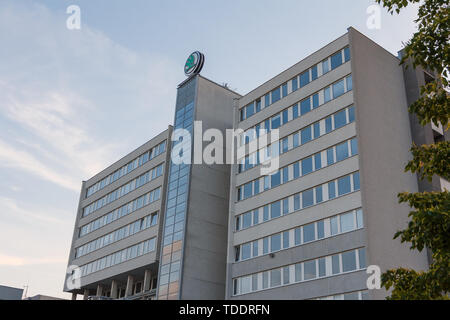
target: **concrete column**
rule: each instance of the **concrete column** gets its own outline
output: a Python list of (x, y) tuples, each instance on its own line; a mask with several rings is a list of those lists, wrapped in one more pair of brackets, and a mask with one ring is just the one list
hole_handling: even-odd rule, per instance
[(77, 300), (77, 293), (72, 293), (72, 298), (70, 299), (74, 300)]
[(118, 299), (118, 284), (116, 280), (112, 280), (111, 289), (111, 298), (116, 299)]
[(87, 289), (84, 290), (83, 300), (87, 300), (89, 295), (89, 290)]
[(103, 296), (103, 286), (100, 284), (98, 284), (96, 294), (97, 297)]
[(143, 291), (145, 292), (150, 290), (151, 286), (152, 275), (150, 270), (146, 269), (148, 270), (145, 270), (144, 279), (144, 289)]
[(126, 291), (125, 292), (125, 297), (128, 297), (132, 295), (133, 294), (132, 292), (134, 281), (134, 277), (131, 275), (129, 275), (127, 279)]

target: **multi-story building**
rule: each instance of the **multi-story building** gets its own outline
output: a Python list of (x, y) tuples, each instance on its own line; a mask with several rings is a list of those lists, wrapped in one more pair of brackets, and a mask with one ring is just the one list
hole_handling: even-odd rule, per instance
[[(151, 299), (155, 297), (162, 228), (162, 215), (164, 211), (170, 148), (168, 140), (172, 131), (172, 126), (168, 129), (82, 184), (80, 197), (68, 265), (80, 267), (81, 288), (75, 289), (68, 287), (67, 280), (64, 286), (64, 291), (73, 292), (73, 299), (78, 294), (83, 294), (85, 299), (91, 296), (99, 297), (122, 298), (140, 298)], [(72, 276), (79, 277), (75, 274), (68, 274), (67, 277)], [(76, 272), (75, 268), (68, 271)]]
[[(387, 295), (384, 290), (367, 290), (368, 265), (380, 266), (381, 271), (401, 266), (421, 270), (428, 268), (428, 254), (410, 250), (408, 245), (393, 239), (394, 233), (407, 225), (410, 207), (398, 204), (397, 193), (403, 191), (440, 190), (450, 184), (439, 177), (429, 184), (402, 170), (411, 156), (409, 150), (412, 142), (429, 143), (450, 138), (440, 128), (433, 125), (422, 128), (408, 112), (408, 105), (418, 98), (420, 86), (434, 75), (420, 69), (405, 69), (399, 65), (400, 60), (353, 28), (349, 28), (347, 33), (250, 92), (242, 96), (199, 75), (204, 59), (198, 52), (190, 56), (185, 68), (188, 78), (178, 86), (173, 131), (172, 127), (89, 180), (83, 182), (69, 263), (81, 267), (81, 288), (64, 290), (89, 296), (117, 298), (199, 299), (382, 299)], [(214, 135), (202, 134), (210, 128), (228, 138), (227, 129), (234, 129), (237, 145), (218, 144), (218, 150), (224, 155), (221, 163), (206, 163), (202, 153)], [(230, 151), (239, 158), (230, 166)], [(182, 164), (174, 160), (184, 156), (190, 160)]]
[[(393, 239), (395, 232), (407, 225), (409, 208), (398, 204), (397, 193), (403, 191), (418, 192), (418, 181), (413, 174), (404, 173), (403, 169), (410, 157), (409, 149), (412, 139), (403, 71), (399, 59), (351, 27), (347, 33), (239, 99), (234, 126), (246, 132), (239, 144), (248, 146), (248, 151), (232, 169), (231, 178), (227, 281), (226, 299), (316, 299), (323, 298), (382, 299), (387, 293), (383, 290), (367, 290), (367, 265), (378, 265), (382, 270), (402, 266), (422, 270), (427, 269), (427, 253), (411, 251), (407, 245)], [(268, 131), (279, 129), (279, 143), (258, 146), (258, 139), (265, 133), (261, 129)], [(279, 154), (279, 168), (267, 175), (261, 175), (261, 167)]]

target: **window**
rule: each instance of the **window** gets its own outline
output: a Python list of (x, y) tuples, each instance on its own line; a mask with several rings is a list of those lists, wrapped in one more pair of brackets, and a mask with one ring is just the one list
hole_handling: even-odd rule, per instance
[(361, 248), (363, 249), (359, 249), (359, 267), (360, 269), (365, 268), (366, 268), (366, 253), (365, 248)]
[(328, 59), (327, 59), (323, 61), (322, 64), (322, 68), (323, 74), (325, 74), (329, 72), (330, 70), (329, 63)]
[(280, 171), (277, 171), (277, 172), (271, 175), (271, 188), (278, 187), (276, 186), (280, 185), (281, 181), (280, 179), (281, 179)]
[(347, 87), (347, 91), (351, 91), (352, 89), (352, 75), (351, 75), (347, 77), (346, 80)]
[(304, 144), (312, 140), (311, 132), (311, 128), (310, 126), (302, 130), (301, 131), (301, 144)]
[(292, 107), (293, 109), (292, 108), (293, 112), (293, 119), (296, 119), (298, 116), (299, 115), (298, 110), (298, 104), (296, 104)]
[(315, 227), (314, 222), (303, 227), (303, 241), (304, 243), (314, 241), (315, 239)]
[(312, 98), (313, 102), (313, 108), (315, 108), (319, 107), (319, 94), (317, 93), (315, 94), (314, 94)]
[(323, 201), (322, 186), (318, 186), (320, 187), (316, 187), (316, 203), (319, 203)]
[(321, 153), (319, 153), (314, 156), (315, 170), (317, 170), (321, 169), (322, 165)]
[(318, 233), (317, 238), (319, 239), (323, 239), (324, 237), (324, 220), (320, 220), (322, 221), (317, 222), (317, 227)]
[(293, 148), (295, 148), (299, 146), (299, 133), (295, 133), (293, 136)]
[(280, 127), (281, 125), (281, 115), (279, 114), (275, 115), (277, 116), (272, 117), (271, 122), (271, 127), (272, 129), (276, 129)]
[(301, 195), (297, 194), (295, 195), (294, 196), (294, 209), (295, 211), (300, 209), (300, 196)]
[(300, 75), (300, 87), (302, 87), (306, 86), (309, 82), (309, 70), (306, 71)]
[(265, 237), (267, 238), (263, 238), (263, 254), (268, 254), (269, 252), (269, 237)]
[(284, 233), (283, 231), (283, 249), (289, 248), (289, 231), (285, 231)]
[(331, 101), (331, 87), (328, 87), (324, 89), (324, 103), (326, 103), (330, 101)]
[(336, 157), (337, 161), (341, 161), (349, 157), (348, 150), (348, 144), (349, 143), (345, 142), (341, 144), (336, 146)]
[(342, 262), (343, 272), (346, 272), (356, 270), (356, 258), (355, 251), (351, 251), (343, 253), (342, 254)]
[(296, 246), (301, 244), (301, 228), (296, 228), (294, 232), (294, 238), (295, 244)]
[(314, 259), (313, 261), (309, 261), (304, 263), (304, 280), (308, 280), (316, 278), (316, 262)]
[(250, 198), (252, 195), (252, 184), (251, 182), (244, 185), (244, 199)]
[(349, 212), (351, 213), (343, 214), (340, 216), (341, 232), (342, 233), (347, 232), (355, 229), (354, 222), (354, 217), (353, 212)]
[(287, 123), (289, 121), (288, 116), (288, 111), (287, 109), (283, 111), (282, 114), (282, 119), (283, 125)]
[(276, 270), (272, 270), (270, 276), (270, 286), (273, 287), (280, 286), (281, 284), (281, 269), (274, 269)]
[(266, 190), (270, 189), (270, 177), (268, 176), (264, 176), (264, 190)]
[(322, 258), (318, 260), (319, 272), (319, 277), (323, 277), (326, 276), (326, 265), (325, 258)]
[(332, 273), (333, 275), (341, 273), (340, 272), (340, 268), (339, 255), (333, 255), (332, 258)]
[(236, 247), (235, 248), (235, 261), (239, 261), (240, 259), (240, 247), (238, 246)]
[(236, 231), (239, 231), (240, 229), (240, 216), (238, 216), (237, 218), (236, 216), (235, 227)]
[(241, 294), (249, 293), (251, 290), (251, 277), (245, 277), (241, 278), (241, 286), (240, 290)]
[(271, 92), (272, 99), (272, 103), (274, 103), (280, 100), (281, 96), (280, 98), (280, 87), (279, 87), (275, 89)]
[(258, 255), (258, 241), (254, 241), (252, 245), (253, 247), (253, 257), (257, 257)]
[(311, 111), (311, 109), (310, 98), (304, 99), (306, 100), (301, 101), (300, 105), (300, 109), (301, 115), (303, 115)]
[(243, 215), (243, 229), (249, 228), (252, 224), (252, 213), (250, 212)]
[(268, 221), (269, 219), (269, 207), (267, 204), (263, 209), (263, 221)]
[(344, 80), (341, 80), (333, 84), (333, 99), (335, 99), (344, 94), (345, 92), (344, 84)]
[(281, 234), (278, 234), (271, 236), (271, 252), (273, 252), (281, 250)]
[(260, 192), (259, 187), (259, 180), (255, 180), (254, 183), (254, 193), (255, 195), (259, 193)]
[(255, 102), (256, 106), (256, 112), (260, 112), (261, 110), (261, 100), (258, 100)]
[(326, 134), (327, 133), (328, 133), (332, 131), (332, 118), (331, 116), (325, 119)]
[(355, 121), (355, 113), (353, 105), (352, 107), (351, 107), (348, 109), (349, 113), (349, 123), (351, 123)]
[(283, 139), (282, 142), (282, 153), (284, 153), (288, 152), (289, 148), (289, 146), (288, 141), (289, 143), (288, 137), (287, 137)]
[(262, 286), (263, 284), (263, 289), (264, 289), (268, 288), (269, 284), (269, 274), (268, 272), (264, 272), (263, 275), (263, 281)]
[(297, 282), (302, 281), (302, 265), (300, 263), (295, 265), (295, 281)]
[(299, 178), (300, 175), (299, 164), (297, 161), (296, 163), (294, 163), (293, 167), (293, 171), (294, 177), (292, 178), (296, 179)]
[(326, 151), (327, 155), (327, 164), (328, 166), (334, 164), (335, 160), (334, 159), (334, 150), (335, 149), (331, 148)]
[(285, 97), (288, 95), (288, 90), (287, 83), (284, 83), (282, 86), (282, 96)]
[(292, 79), (292, 91), (296, 91), (298, 88), (298, 77), (296, 77)]
[(283, 270), (283, 284), (289, 284), (290, 282), (290, 276), (289, 267), (284, 267)]
[(347, 62), (350, 60), (350, 51), (349, 47), (346, 47), (344, 50), (344, 61)]
[(331, 218), (330, 219), (330, 229), (331, 235), (335, 235), (338, 234), (338, 217), (336, 216)]
[(269, 106), (270, 104), (270, 94), (266, 94), (264, 97), (265, 101), (265, 107)]
[(311, 78), (312, 78), (311, 80), (313, 81), (317, 79), (318, 77), (318, 70), (317, 65), (316, 65), (312, 67), (311, 70)]
[(335, 181), (333, 181), (328, 183), (329, 199), (334, 199), (336, 197), (335, 186)]
[(248, 259), (251, 258), (251, 243), (247, 243), (242, 245), (242, 260)]
[(336, 68), (342, 64), (342, 52), (340, 51), (338, 52), (332, 56), (331, 57), (331, 69), (335, 69)]
[(340, 196), (351, 192), (350, 176), (348, 176), (338, 179), (338, 195)]
[(359, 190), (360, 188), (360, 176), (359, 172), (358, 172), (354, 174), (353, 177), (354, 190)]
[(312, 172), (313, 170), (313, 159), (314, 158), (310, 157), (303, 160), (302, 161), (302, 176), (306, 175)]
[(253, 274), (255, 275), (252, 275), (252, 291), (257, 291), (258, 289), (258, 278), (257, 274)]
[(287, 198), (282, 200), (283, 206), (283, 215), (289, 214), (289, 199)]
[(254, 113), (254, 104), (253, 103), (249, 104), (245, 109), (246, 109), (246, 118), (247, 118), (251, 117)]
[(281, 202), (279, 201), (276, 202), (271, 204), (271, 219), (273, 219), (279, 217), (281, 214)]
[(346, 125), (346, 111), (345, 109), (339, 112), (334, 115), (335, 125), (335, 129), (337, 129)]
[(302, 194), (303, 209), (311, 206), (314, 204), (314, 189), (309, 189), (311, 190), (304, 191)]
[(357, 228), (362, 228), (363, 226), (363, 216), (361, 208), (360, 210), (359, 208), (356, 212)]
[(259, 210), (257, 209), (258, 210), (254, 210), (253, 213), (253, 224), (256, 225), (259, 223)]
[(351, 140), (351, 152), (352, 156), (358, 154), (358, 148), (357, 139), (355, 138)]

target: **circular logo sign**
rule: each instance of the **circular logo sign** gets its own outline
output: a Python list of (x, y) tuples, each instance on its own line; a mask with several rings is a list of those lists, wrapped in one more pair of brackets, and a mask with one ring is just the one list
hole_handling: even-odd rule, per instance
[(198, 51), (194, 51), (188, 58), (185, 64), (184, 69), (185, 75), (189, 77), (189, 76), (200, 73), (204, 63), (204, 55)]

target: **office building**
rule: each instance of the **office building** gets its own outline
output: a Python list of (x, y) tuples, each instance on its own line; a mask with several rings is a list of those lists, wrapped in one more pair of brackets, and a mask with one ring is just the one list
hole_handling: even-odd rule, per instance
[[(382, 272), (390, 268), (403, 267), (425, 270), (429, 264), (427, 252), (411, 251), (409, 245), (393, 239), (394, 234), (407, 225), (410, 207), (398, 204), (397, 193), (403, 191), (442, 190), (449, 183), (438, 177), (430, 184), (403, 170), (411, 156), (409, 150), (412, 143), (429, 143), (449, 138), (442, 129), (431, 124), (423, 129), (408, 111), (408, 105), (418, 98), (420, 86), (433, 77), (432, 73), (419, 69), (406, 69), (399, 64), (400, 60), (353, 28), (349, 28), (347, 33), (243, 96), (200, 75), (205, 58), (197, 51), (189, 57), (185, 67), (187, 79), (178, 86), (173, 126), (119, 161), (87, 181), (83, 182), (69, 263), (81, 267), (81, 289), (64, 289), (91, 299), (310, 299), (384, 299), (386, 290), (368, 290), (366, 269), (371, 265), (379, 266)], [(202, 133), (212, 128), (227, 138), (226, 129), (234, 129), (237, 136), (236, 145), (224, 144), (219, 148), (226, 159), (231, 149), (238, 158), (234, 164), (195, 162), (196, 158), (211, 142)], [(179, 163), (174, 159), (184, 156), (194, 162)], [(197, 131), (195, 121), (201, 121), (202, 131)], [(179, 136), (180, 129), (189, 134), (189, 138)]]

